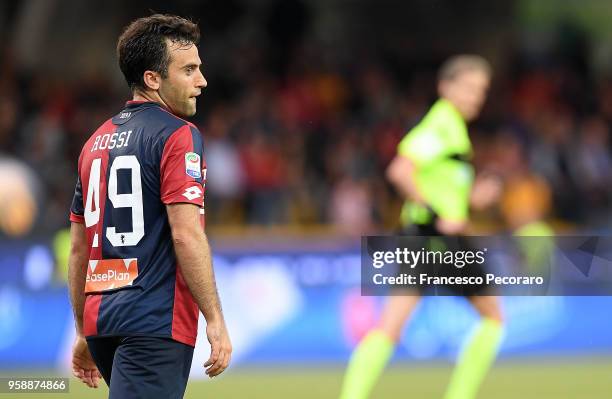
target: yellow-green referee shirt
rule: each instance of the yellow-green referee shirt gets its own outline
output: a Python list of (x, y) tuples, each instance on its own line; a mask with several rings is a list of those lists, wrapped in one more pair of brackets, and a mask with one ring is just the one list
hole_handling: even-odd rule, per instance
[[(468, 162), (472, 154), (472, 147), (469, 138), (465, 121), (456, 108), (448, 100), (440, 99), (432, 107), (420, 123), (407, 133), (398, 146), (398, 154), (407, 157), (416, 165), (416, 186), (427, 204), (439, 217), (455, 221), (464, 221), (468, 219), (470, 194), (474, 178), (474, 170), (472, 165)], [(432, 221), (433, 214), (427, 209), (407, 200), (402, 208), (401, 221), (403, 226), (414, 224), (426, 224)]]

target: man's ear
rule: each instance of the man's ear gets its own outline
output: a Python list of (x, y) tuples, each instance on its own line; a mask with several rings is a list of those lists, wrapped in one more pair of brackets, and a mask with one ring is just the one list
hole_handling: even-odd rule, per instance
[(444, 80), (440, 80), (437, 85), (437, 87), (438, 93), (440, 97), (446, 97), (448, 89), (448, 82)]
[(148, 70), (146, 72), (145, 70), (143, 77), (144, 83), (146, 88), (148, 88), (152, 90), (158, 90), (160, 86), (161, 78), (160, 73)]

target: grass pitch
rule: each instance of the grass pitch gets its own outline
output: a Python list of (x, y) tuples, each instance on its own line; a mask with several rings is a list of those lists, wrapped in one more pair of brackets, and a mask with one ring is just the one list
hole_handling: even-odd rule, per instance
[[(498, 363), (488, 376), (479, 395), (479, 399), (604, 399), (612, 397), (612, 358), (584, 359), (564, 359), (524, 361), (509, 361)], [(340, 367), (320, 366), (306, 367), (273, 367), (261, 369), (245, 368), (234, 368), (221, 377), (211, 381), (193, 381), (189, 383), (185, 398), (295, 399), (313, 399), (337, 398), (344, 370)], [(372, 398), (380, 399), (409, 398), (428, 399), (441, 398), (451, 372), (451, 365), (410, 363), (393, 365), (387, 369), (375, 389)], [(67, 398), (72, 399), (93, 398), (107, 398), (108, 392), (105, 383), (98, 389), (89, 389), (77, 380), (71, 380), (70, 393), (66, 395), (54, 394), (35, 395), (19, 394), (18, 398)], [(0, 393), (0, 398), (10, 397)]]

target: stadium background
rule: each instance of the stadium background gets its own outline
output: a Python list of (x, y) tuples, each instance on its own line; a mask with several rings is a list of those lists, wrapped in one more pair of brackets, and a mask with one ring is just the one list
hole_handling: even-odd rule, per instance
[[(506, 187), (499, 205), (475, 215), (473, 233), (503, 233), (512, 230), (511, 210), (537, 207), (557, 231), (570, 234), (609, 234), (612, 191), (612, 160), (610, 134), (612, 120), (612, 5), (604, 1), (410, 1), (276, 0), (174, 1), (90, 2), (74, 0), (0, 1), (0, 375), (65, 375), (72, 336), (72, 323), (65, 280), (67, 214), (76, 178), (76, 160), (84, 139), (106, 118), (117, 111), (129, 95), (113, 56), (116, 39), (125, 23), (152, 10), (188, 16), (199, 22), (203, 35), (200, 51), (209, 85), (200, 100), (195, 122), (204, 133), (208, 168), (207, 221), (222, 298), (235, 348), (233, 368), (215, 382), (191, 382), (187, 395), (257, 398), (336, 397), (350, 349), (374, 321), (381, 300), (359, 296), (359, 235), (393, 232), (401, 203), (381, 176), (400, 138), (421, 117), (435, 97), (435, 69), (447, 56), (465, 51), (482, 54), (493, 63), (495, 74), (490, 97), (479, 121), (471, 126), (478, 170), (501, 176)], [(482, 398), (607, 398), (612, 390), (612, 323), (609, 297), (510, 297), (503, 300), (508, 326), (499, 362), (483, 387)], [(439, 397), (449, 375), (450, 365), (475, 317), (461, 300), (433, 297), (424, 302), (403, 339), (390, 372), (381, 381), (375, 397)], [(204, 377), (199, 367), (206, 355), (205, 342), (200, 341), (192, 376)], [(73, 397), (103, 397), (105, 391), (89, 392), (74, 382)]]

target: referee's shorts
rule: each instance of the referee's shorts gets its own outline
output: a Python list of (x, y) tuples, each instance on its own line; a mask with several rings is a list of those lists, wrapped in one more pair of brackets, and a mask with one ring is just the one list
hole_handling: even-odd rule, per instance
[[(440, 233), (433, 222), (429, 224), (413, 225), (403, 228), (399, 232), (399, 236), (410, 236), (423, 237), (422, 247), (426, 250), (435, 251), (439, 250), (464, 251), (474, 250), (467, 236), (448, 236)], [(433, 286), (425, 284), (420, 284), (413, 288), (398, 286), (393, 294), (402, 295), (407, 291), (409, 295), (446, 295), (472, 297), (472, 296), (495, 295), (485, 283), (480, 283), (467, 284), (447, 284)], [(474, 263), (460, 269), (447, 264), (435, 264), (423, 265), (411, 269), (409, 265), (401, 264), (398, 270), (398, 275), (417, 275), (424, 272), (433, 277), (479, 277), (485, 280), (485, 272), (486, 264)]]
[(93, 358), (109, 389), (109, 399), (178, 399), (183, 398), (186, 387), (193, 356), (193, 347), (167, 338), (140, 336), (131, 336), (127, 337), (93, 337), (87, 338), (88, 346)]

